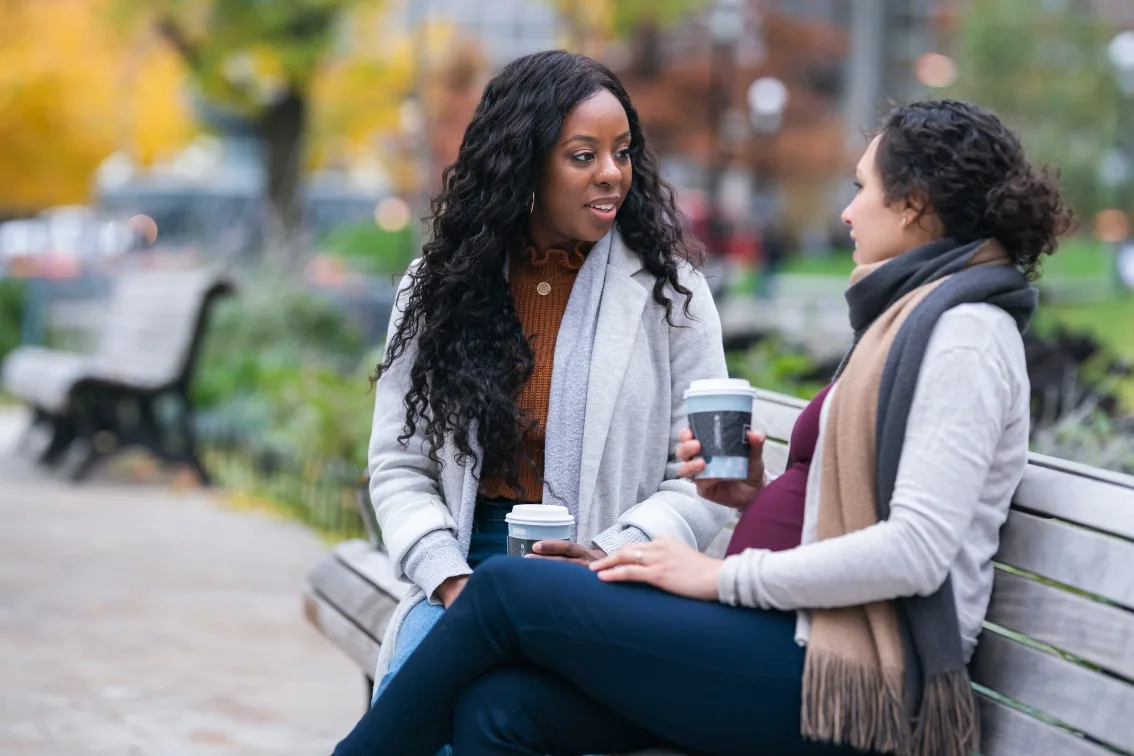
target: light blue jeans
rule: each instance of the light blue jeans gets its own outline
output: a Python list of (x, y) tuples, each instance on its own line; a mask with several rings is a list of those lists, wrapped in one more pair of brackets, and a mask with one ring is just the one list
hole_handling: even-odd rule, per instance
[(445, 609), (440, 605), (435, 605), (422, 600), (408, 612), (404, 618), (396, 639), (394, 651), (387, 672), (375, 688), (372, 705), (388, 686), (391, 679), (443, 615)]

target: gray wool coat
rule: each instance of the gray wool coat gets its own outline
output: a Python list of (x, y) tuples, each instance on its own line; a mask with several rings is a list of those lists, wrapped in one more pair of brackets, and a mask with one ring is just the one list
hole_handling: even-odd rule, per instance
[[(652, 298), (653, 276), (614, 233), (598, 312), (586, 395), (577, 526), (578, 541), (612, 551), (624, 544), (669, 535), (704, 551), (729, 517), (729, 510), (698, 497), (692, 483), (678, 478), (674, 448), (677, 431), (687, 425), (682, 393), (695, 379), (727, 377), (719, 316), (704, 277), (687, 264), (681, 267), (680, 280), (693, 294), (689, 317), (682, 312), (683, 298), (671, 289), (666, 293), (674, 302), (673, 327), (666, 322), (664, 308)], [(441, 449), (442, 465), (433, 464), (423, 450), (423, 437), (413, 437), (405, 447), (397, 441), (404, 425), (404, 399), (413, 352), (412, 345), (378, 382), (369, 454), (370, 496), (397, 578), (413, 584), (388, 624), (374, 679), (385, 675), (404, 616), (416, 603), (430, 598), (444, 579), (471, 572), (466, 561), (479, 474), (471, 465), (457, 464), (451, 446)], [(402, 282), (390, 327), (391, 337), (402, 312), (401, 301), (408, 290), (408, 276)]]

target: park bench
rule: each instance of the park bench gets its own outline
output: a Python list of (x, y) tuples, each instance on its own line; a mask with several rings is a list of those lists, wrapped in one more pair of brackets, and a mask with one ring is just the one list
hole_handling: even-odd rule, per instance
[[(134, 444), (148, 449), (165, 462), (189, 464), (205, 484), (209, 479), (197, 453), (189, 389), (209, 312), (216, 299), (232, 292), (232, 284), (215, 270), (132, 270), (119, 276), (95, 333), (95, 346), (88, 354), (25, 345), (11, 352), (0, 368), (0, 381), (7, 392), (33, 409), (32, 421), (20, 444), (33, 449), (41, 463), (52, 467), (70, 459), (69, 477), (76, 481), (83, 479), (104, 457)], [(47, 443), (36, 443), (46, 434)]]
[[(1134, 753), (1134, 478), (1033, 453), (1002, 532), (993, 593), (985, 627), (970, 667), (981, 711), (982, 753), (988, 756), (1111, 756)], [(369, 681), (386, 624), (407, 586), (395, 580), (364, 492), (359, 494), (371, 539), (343, 542), (313, 568), (303, 600), (306, 617), (355, 661)], [(767, 433), (766, 462), (771, 475), (783, 471), (787, 458), (787, 440), (804, 401), (763, 391), (756, 405), (756, 425)], [(731, 532), (730, 524), (708, 550), (721, 556)]]

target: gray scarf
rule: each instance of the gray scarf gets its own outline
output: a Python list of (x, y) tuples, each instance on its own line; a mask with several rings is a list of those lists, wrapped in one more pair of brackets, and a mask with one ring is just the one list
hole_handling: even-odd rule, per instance
[(590, 367), (599, 309), (612, 245), (617, 232), (613, 229), (590, 250), (575, 280), (557, 337), (554, 359), (545, 440), (543, 502), (565, 505), (577, 519), (580, 481), (580, 472)]

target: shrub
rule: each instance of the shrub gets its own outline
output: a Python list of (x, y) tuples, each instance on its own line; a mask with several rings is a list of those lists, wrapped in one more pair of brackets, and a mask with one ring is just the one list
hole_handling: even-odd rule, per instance
[(261, 280), (242, 288), (237, 297), (220, 305), (206, 335), (201, 367), (192, 390), (199, 410), (198, 432), (206, 451), (206, 461), (224, 487), (270, 501), (285, 512), (327, 533), (356, 536), (363, 531), (354, 497), (356, 484), (365, 465), (372, 404), (367, 375), (379, 357), (365, 352), (360, 335), (336, 305), (283, 281)]
[(0, 362), (11, 351), (21, 344), (22, 338), (22, 323), (26, 294), (26, 290), (23, 282), (16, 279), (0, 279)]

